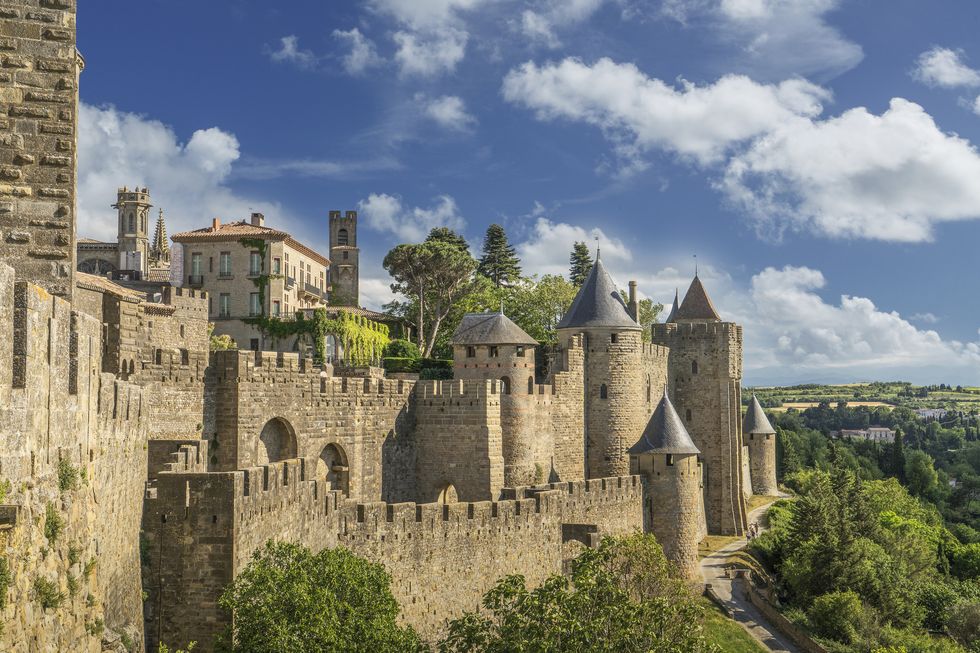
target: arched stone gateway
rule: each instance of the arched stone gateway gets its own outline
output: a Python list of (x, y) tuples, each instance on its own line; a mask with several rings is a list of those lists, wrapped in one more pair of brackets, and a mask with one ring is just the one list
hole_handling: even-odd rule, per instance
[(256, 464), (261, 465), (297, 457), (297, 447), (295, 433), (289, 422), (282, 418), (277, 417), (268, 421), (263, 427), (260, 434), (256, 459)]
[(325, 479), (325, 491), (342, 491), (346, 497), (350, 495), (349, 467), (347, 456), (340, 445), (333, 443), (324, 447), (320, 454), (317, 464), (317, 479)]
[(442, 504), (454, 503), (458, 502), (458, 496), (454, 485), (450, 483), (445, 486), (440, 492), (437, 501)]

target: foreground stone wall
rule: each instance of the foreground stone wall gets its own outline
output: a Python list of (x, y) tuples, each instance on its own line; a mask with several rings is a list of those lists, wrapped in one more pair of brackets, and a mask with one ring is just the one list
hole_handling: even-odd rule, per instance
[(240, 471), (203, 474), (160, 473), (153, 495), (146, 500), (145, 519), (150, 573), (146, 575), (148, 595), (147, 631), (151, 648), (161, 641), (170, 645), (197, 640), (201, 651), (210, 651), (214, 635), (227, 624), (228, 617), (216, 607), (220, 591), (247, 564), (253, 553), (269, 538), (299, 542), (314, 549), (342, 545), (368, 559), (384, 564), (392, 575), (392, 590), (402, 609), (401, 618), (428, 638), (437, 638), (447, 619), (476, 608), (483, 593), (505, 574), (523, 573), (533, 585), (562, 570), (566, 549), (563, 545), (574, 524), (598, 537), (642, 529), (642, 485), (637, 477), (592, 480), (510, 490), (510, 500), (450, 504), (358, 503), (345, 499), (340, 492), (324, 492), (321, 484), (309, 474), (316, 461), (296, 459)]

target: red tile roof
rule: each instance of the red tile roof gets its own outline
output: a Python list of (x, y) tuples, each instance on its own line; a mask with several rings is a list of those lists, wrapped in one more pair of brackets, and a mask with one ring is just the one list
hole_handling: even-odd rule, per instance
[(283, 241), (292, 248), (309, 257), (326, 267), (330, 265), (329, 259), (296, 240), (286, 232), (268, 227), (254, 225), (246, 221), (241, 221), (209, 227), (174, 234), (171, 238), (174, 242), (182, 243), (189, 242), (207, 242), (238, 241), (244, 238), (261, 238), (266, 240)]

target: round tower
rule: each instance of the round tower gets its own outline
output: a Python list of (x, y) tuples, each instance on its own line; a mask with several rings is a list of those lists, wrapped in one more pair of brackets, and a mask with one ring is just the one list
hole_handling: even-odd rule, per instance
[(571, 306), (557, 326), (562, 347), (568, 347), (575, 334), (582, 334), (585, 353), (585, 404), (584, 409), (586, 478), (597, 478), (627, 475), (630, 467), (628, 449), (642, 431), (649, 413), (644, 410), (646, 387), (643, 358), (642, 329), (630, 314), (615, 283), (605, 269), (597, 252), (596, 261)]
[(776, 443), (775, 432), (756, 396), (753, 395), (743, 422), (743, 439), (747, 444), (749, 452), (749, 457), (752, 492), (757, 495), (774, 496), (778, 495), (778, 485), (776, 475)]
[(543, 412), (536, 410), (539, 402), (538, 387), (535, 382), (535, 348), (538, 343), (515, 323), (501, 313), (473, 313), (465, 315), (451, 340), (454, 352), (454, 377), (460, 379), (499, 380), (500, 404), (501, 446), (504, 463), (504, 485), (508, 487), (535, 485), (546, 481), (550, 467), (553, 444), (546, 436), (550, 429), (538, 427), (536, 419)]
[(700, 452), (691, 439), (682, 421), (665, 393), (640, 438), (629, 451), (631, 472), (644, 478), (644, 513), (645, 529), (654, 535), (663, 548), (666, 556), (676, 566), (683, 577), (692, 580), (699, 579), (698, 546), (705, 533), (705, 526), (701, 488), (701, 473), (698, 458)]

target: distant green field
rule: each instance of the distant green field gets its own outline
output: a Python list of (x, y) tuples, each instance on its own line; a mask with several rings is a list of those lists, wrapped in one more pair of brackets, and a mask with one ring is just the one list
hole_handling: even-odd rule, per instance
[(869, 382), (833, 385), (811, 384), (781, 387), (765, 386), (745, 388), (742, 396), (746, 399), (756, 394), (764, 406), (772, 410), (805, 409), (826, 401), (833, 405), (845, 400), (850, 406), (902, 406), (914, 409), (923, 408), (941, 408), (971, 412), (980, 410), (980, 388), (974, 386), (964, 387), (915, 386), (902, 382)]

